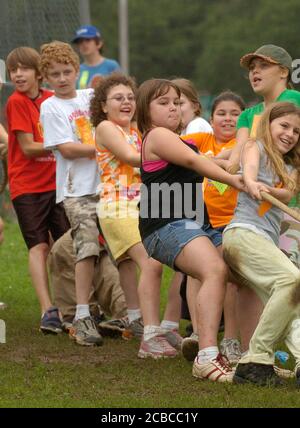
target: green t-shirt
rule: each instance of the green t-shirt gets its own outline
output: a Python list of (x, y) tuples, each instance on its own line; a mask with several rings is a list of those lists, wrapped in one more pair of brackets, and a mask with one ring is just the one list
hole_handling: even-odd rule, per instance
[[(255, 138), (258, 123), (261, 116), (264, 110), (264, 102), (258, 104), (243, 111), (240, 116), (237, 123), (237, 129), (243, 128), (247, 128), (251, 130), (250, 132), (250, 136)], [(298, 106), (300, 106), (300, 92), (294, 90), (286, 89), (279, 96), (275, 101), (288, 101), (294, 103)]]
[[(264, 103), (260, 103), (243, 111), (239, 117), (237, 124), (237, 129), (244, 128), (248, 128), (250, 131), (250, 136), (255, 139), (258, 124), (261, 116), (264, 110)], [(286, 89), (279, 96), (276, 100), (277, 102), (282, 101), (288, 101), (294, 103), (300, 107), (300, 92), (294, 90)], [(295, 207), (299, 205), (296, 197), (293, 197), (289, 204), (290, 207)]]

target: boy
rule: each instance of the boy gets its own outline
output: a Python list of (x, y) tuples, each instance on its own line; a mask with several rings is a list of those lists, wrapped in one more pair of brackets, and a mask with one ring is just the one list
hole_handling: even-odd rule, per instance
[(89, 87), (95, 88), (99, 79), (101, 79), (101, 76), (107, 75), (115, 71), (121, 70), (117, 61), (103, 57), (102, 52), (104, 43), (100, 33), (96, 27), (90, 25), (79, 27), (74, 38), (71, 43), (77, 44), (80, 53), (84, 61), (81, 65), (79, 78), (77, 82), (77, 88), (82, 89)]
[(40, 330), (45, 333), (61, 333), (61, 323), (57, 308), (53, 307), (50, 298), (48, 286), (48, 278), (46, 262), (49, 251), (49, 231), (54, 240), (58, 239), (69, 227), (62, 204), (56, 204), (55, 197), (55, 160), (52, 154), (43, 147), (43, 139), (41, 127), (39, 122), (40, 106), (43, 101), (52, 96), (52, 93), (40, 88), (41, 78), (39, 71), (39, 63), (40, 57), (37, 51), (28, 47), (20, 47), (13, 50), (7, 57), (6, 64), (10, 78), (15, 88), (15, 92), (10, 96), (6, 107), (8, 127), (8, 171), (10, 194), (17, 215), (20, 228), (29, 251), (29, 268), (32, 281), (40, 304), (42, 315)]
[(86, 346), (102, 345), (102, 338), (99, 334), (89, 310), (89, 297), (92, 286), (95, 261), (99, 254), (98, 230), (97, 225), (96, 204), (98, 200), (97, 189), (99, 182), (95, 157), (95, 148), (90, 116), (89, 105), (93, 90), (89, 89), (76, 91), (76, 82), (79, 71), (79, 57), (68, 44), (61, 42), (53, 42), (42, 46), (40, 67), (42, 74), (54, 91), (54, 96), (44, 102), (41, 109), (41, 119), (44, 131), (44, 147), (53, 150), (56, 158), (57, 166), (57, 203), (63, 201), (65, 209), (71, 225), (74, 248), (76, 256), (75, 276), (76, 298), (77, 303), (75, 316), (70, 335), (78, 344)]

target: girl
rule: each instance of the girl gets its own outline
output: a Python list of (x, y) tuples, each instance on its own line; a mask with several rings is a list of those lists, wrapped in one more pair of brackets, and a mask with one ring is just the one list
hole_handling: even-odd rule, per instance
[(281, 220), (283, 216), (280, 210), (262, 201), (261, 192), (266, 191), (286, 204), (298, 190), (299, 192), (300, 180), (298, 172), (300, 165), (300, 109), (291, 103), (281, 102), (270, 106), (262, 116), (258, 129), (256, 142), (248, 142), (244, 147), (242, 159), (243, 177), (250, 194), (240, 193), (234, 218), (225, 230), (223, 241), (224, 258), (240, 283), (253, 289), (260, 297), (266, 306), (251, 340), (248, 353), (239, 361), (234, 378), (235, 383), (251, 382), (259, 385), (278, 384), (283, 383), (274, 371), (274, 345), (289, 333), (286, 341), (296, 360), (298, 368), (300, 364), (300, 344), (294, 331), (296, 326), (295, 319), (299, 314), (300, 272), (278, 247)]
[[(113, 257), (117, 262), (120, 274), (120, 282), (124, 292), (128, 309), (129, 327), (137, 337), (143, 336), (143, 325), (137, 292), (137, 280), (135, 263), (139, 266), (140, 270), (139, 286), (147, 290), (153, 287), (159, 291), (162, 271), (161, 263), (149, 258), (142, 244), (138, 228), (138, 214), (137, 205), (139, 201), (140, 187), (140, 172), (137, 168), (140, 164), (140, 144), (137, 131), (131, 125), (135, 112), (135, 85), (132, 79), (121, 74), (115, 73), (101, 80), (95, 91), (95, 96), (91, 103), (92, 117), (93, 124), (96, 128), (96, 138), (97, 156), (100, 173), (100, 200), (98, 206), (98, 214), (100, 226)], [(165, 357), (173, 357), (178, 353), (169, 343), (174, 337), (175, 332), (169, 332), (166, 339), (165, 332), (157, 322), (155, 334), (149, 333), (146, 339), (145, 345), (139, 356), (144, 357), (149, 356), (154, 358)], [(148, 321), (147, 316), (143, 322)]]
[(185, 135), (200, 132), (212, 133), (213, 132), (212, 128), (208, 122), (201, 117), (201, 112), (202, 108), (199, 100), (199, 96), (196, 89), (191, 81), (183, 78), (179, 78), (171, 80), (179, 87), (181, 92), (180, 101), (182, 126), (181, 135)]
[[(143, 243), (149, 255), (174, 269), (179, 270), (193, 277), (195, 281), (201, 281), (201, 287), (197, 297), (198, 314), (197, 327), (201, 334), (199, 341), (199, 352), (193, 364), (193, 375), (198, 378), (229, 383), (232, 379), (232, 371), (226, 359), (219, 353), (217, 345), (217, 335), (224, 299), (226, 279), (226, 265), (209, 239), (209, 234), (204, 231), (199, 223), (195, 221), (195, 217), (203, 223), (203, 215), (199, 209), (195, 211), (195, 204), (201, 200), (203, 175), (223, 182), (242, 190), (244, 186), (239, 176), (230, 175), (209, 159), (199, 155), (196, 147), (192, 144), (184, 142), (177, 134), (181, 122), (180, 103), (180, 90), (172, 81), (161, 79), (152, 79), (143, 83), (139, 88), (137, 102), (137, 117), (138, 127), (143, 136), (141, 177), (143, 182), (140, 209), (140, 230)], [(159, 290), (150, 283), (147, 289), (144, 284), (139, 289), (140, 302), (145, 324), (145, 337), (157, 322), (159, 306)], [(141, 345), (140, 352), (144, 352), (145, 338)]]
[[(291, 89), (292, 63), (292, 59), (288, 52), (281, 47), (273, 45), (263, 45), (253, 53), (250, 53), (243, 56), (240, 61), (242, 67), (246, 68), (249, 72), (249, 80), (254, 93), (262, 97), (262, 102), (247, 109), (240, 116), (237, 123), (237, 143), (231, 154), (227, 170), (231, 172), (238, 170), (241, 151), (243, 146), (249, 137), (256, 138), (256, 133), (260, 118), (265, 108), (275, 101), (289, 101), (300, 107), (300, 92)], [(242, 287), (239, 292), (239, 300), (241, 308), (239, 309), (240, 319), (240, 328), (242, 340), (245, 350), (258, 322), (260, 312), (262, 311), (263, 307), (261, 302), (252, 290)], [(293, 230), (287, 227), (280, 240), (280, 248), (290, 254), (299, 252), (297, 236)], [(296, 198), (292, 198), (289, 206), (297, 206)], [(289, 220), (285, 215), (286, 225), (290, 224)]]
[[(193, 140), (198, 147), (199, 151), (210, 156), (216, 156), (235, 145), (236, 125), (239, 116), (245, 107), (244, 101), (236, 94), (230, 91), (227, 91), (220, 94), (215, 100), (212, 107), (211, 123), (215, 134), (200, 133), (184, 136), (184, 141)], [(213, 227), (214, 235), (214, 243), (220, 252), (222, 252), (222, 233), (225, 227), (230, 221), (233, 215), (237, 200), (237, 190), (221, 184), (215, 181), (204, 179), (204, 198), (208, 213), (210, 225)], [(222, 354), (226, 356), (231, 364), (236, 364), (241, 356), (240, 345), (237, 339), (238, 333), (238, 329), (236, 317), (236, 286), (229, 282), (227, 285), (226, 296), (224, 306), (225, 328), (224, 337), (220, 346)], [(189, 360), (194, 359), (198, 351), (198, 335), (194, 332), (192, 336), (184, 339), (182, 345), (182, 351), (184, 356)], [(188, 284), (187, 291), (187, 297), (190, 311), (193, 322), (196, 328), (195, 313), (195, 303), (197, 291), (197, 287)]]

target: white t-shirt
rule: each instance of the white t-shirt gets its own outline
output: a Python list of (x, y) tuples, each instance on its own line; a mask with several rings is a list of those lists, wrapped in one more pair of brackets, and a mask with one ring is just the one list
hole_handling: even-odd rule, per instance
[(84, 90), (77, 90), (77, 97), (70, 99), (62, 99), (55, 96), (48, 98), (41, 106), (41, 112), (40, 117), (43, 128), (44, 136), (44, 147), (48, 149), (52, 149), (56, 158), (56, 199), (57, 203), (62, 201), (67, 197), (78, 197), (97, 193), (97, 188), (99, 184), (99, 175), (96, 160), (84, 157), (70, 160), (63, 157), (56, 146), (67, 143), (90, 144), (94, 145), (94, 133), (92, 125), (90, 121), (90, 100), (93, 94), (93, 89), (86, 89)]
[(200, 117), (197, 117), (191, 121), (183, 131), (182, 129), (181, 135), (185, 135), (202, 132), (203, 133), (213, 133), (213, 130), (210, 124), (204, 119)]

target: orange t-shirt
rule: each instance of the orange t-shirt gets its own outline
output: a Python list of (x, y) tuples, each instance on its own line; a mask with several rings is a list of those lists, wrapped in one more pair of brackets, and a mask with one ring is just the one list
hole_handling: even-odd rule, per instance
[[(238, 191), (235, 189), (225, 184), (206, 178), (203, 183), (204, 197), (211, 225), (215, 228), (227, 225), (232, 219), (237, 202)], [(231, 148), (236, 144), (236, 140), (232, 139), (226, 143), (218, 143), (214, 135), (209, 133), (196, 133), (183, 136), (182, 138), (186, 141), (193, 141), (196, 145), (201, 153), (212, 156), (218, 155), (222, 150)]]

